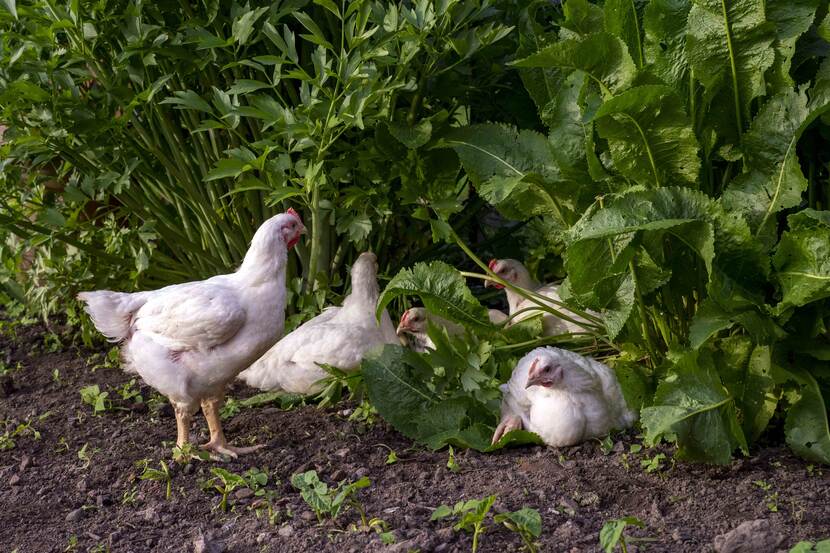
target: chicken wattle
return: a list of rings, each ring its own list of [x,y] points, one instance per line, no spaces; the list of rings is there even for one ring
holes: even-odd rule
[[[191,418],[201,406],[210,428],[210,441],[202,447],[219,454],[236,455],[255,448],[235,448],[226,442],[219,416],[227,383],[275,343],[283,333],[286,299],[286,267],[289,248],[296,244],[305,229],[299,216],[292,208],[285,213],[269,218],[257,230],[241,265],[236,272],[199,281],[169,286],[154,291],[125,293],[104,290],[80,293],[77,297],[86,303],[86,310],[98,330],[112,341],[121,343],[126,370],[137,372],[145,382],[167,397],[173,405],[177,421],[177,445],[188,443]]]

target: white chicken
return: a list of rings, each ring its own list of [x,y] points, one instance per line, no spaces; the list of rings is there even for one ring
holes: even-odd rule
[[[637,414],[627,406],[614,372],[604,364],[576,353],[553,347],[541,347],[531,351],[520,360],[507,383],[501,386],[503,393],[500,422],[491,441],[496,444],[508,431],[524,428],[539,435],[547,445],[558,447],[574,445],[588,439],[607,435],[611,430],[627,428],[637,419]]]
[[[523,297],[516,292],[492,280],[485,280],[485,287],[493,287],[505,290],[508,303],[510,317],[520,312],[511,322],[517,322],[544,313],[542,320],[542,335],[547,336],[579,332],[584,332],[585,328],[577,323],[589,323],[583,318],[558,304],[550,303],[551,307],[563,313],[575,322],[569,321],[555,316],[540,309],[537,303]],[[491,259],[488,265],[491,271],[504,280],[516,286],[546,297],[561,303],[558,285],[550,284],[542,285],[533,279],[525,266],[520,262],[514,259]]]
[[[398,337],[403,344],[414,351],[422,353],[430,349],[435,349],[435,345],[427,334],[428,321],[437,326],[446,328],[450,335],[461,335],[464,331],[462,326],[430,313],[423,307],[414,307],[405,311],[402,315],[396,332]],[[488,317],[491,323],[500,324],[507,320],[508,316],[499,310],[488,309]]]
[[[288,334],[247,369],[238,376],[248,384],[264,390],[281,390],[292,393],[311,394],[320,391],[319,381],[328,375],[318,364],[326,364],[347,372],[357,369],[365,353],[380,344],[399,344],[391,319],[384,309],[379,326],[375,316],[379,292],[377,281],[377,260],[375,254],[366,251],[358,257],[351,270],[351,293],[345,299],[341,307],[331,307]]]
[[[199,281],[168,286],[155,291],[124,293],[103,290],[80,293],[77,297],[86,303],[86,310],[98,330],[112,341],[120,342],[126,370],[136,372],[151,386],[167,397],[173,405],[177,421],[177,445],[181,447],[188,442],[191,419],[201,404],[210,431],[210,441],[202,447],[215,453],[235,456],[257,449],[230,447],[223,433],[219,413],[227,383],[276,342],[283,332],[286,301],[286,267],[288,250],[296,244],[305,229],[299,216],[292,208],[285,213],[269,218],[257,230],[241,265],[236,272]]]

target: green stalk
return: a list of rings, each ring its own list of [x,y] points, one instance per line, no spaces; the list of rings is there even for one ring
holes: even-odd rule
[[[636,301],[641,321],[641,327],[646,341],[646,345],[650,355],[652,366],[656,365],[657,354],[657,349],[652,336],[646,309],[645,303],[642,296],[633,260],[629,261],[629,267],[634,283]]]

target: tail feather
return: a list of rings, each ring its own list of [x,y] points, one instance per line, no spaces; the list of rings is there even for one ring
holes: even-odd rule
[[[146,301],[146,294],[122,293],[103,290],[79,293],[77,298],[85,303],[85,310],[90,316],[95,327],[111,342],[120,342],[130,337],[134,314]]]

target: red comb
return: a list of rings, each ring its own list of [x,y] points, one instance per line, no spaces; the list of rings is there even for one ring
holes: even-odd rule
[[[289,207],[286,212],[287,213],[294,216],[295,217],[302,223],[302,219],[298,212],[292,207]]]
[[[492,271],[495,272],[495,265],[497,264],[498,260],[494,258],[495,259],[491,259],[488,264],[488,268]]]

